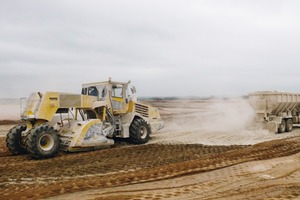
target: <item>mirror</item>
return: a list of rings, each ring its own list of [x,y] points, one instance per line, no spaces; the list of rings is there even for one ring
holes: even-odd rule
[[[136,89],[134,85],[131,89],[131,90],[133,94],[136,93]]]

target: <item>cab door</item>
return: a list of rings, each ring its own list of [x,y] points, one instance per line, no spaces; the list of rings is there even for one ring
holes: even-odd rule
[[[126,112],[128,108],[126,100],[126,90],[127,88],[123,85],[113,85],[112,88],[112,105],[113,111],[115,114],[119,114],[124,113]]]

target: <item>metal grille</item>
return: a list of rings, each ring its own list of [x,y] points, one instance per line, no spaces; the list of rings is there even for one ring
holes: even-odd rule
[[[148,117],[147,118],[149,117],[149,108],[147,106],[137,103],[135,105],[136,112],[140,114],[144,117]]]

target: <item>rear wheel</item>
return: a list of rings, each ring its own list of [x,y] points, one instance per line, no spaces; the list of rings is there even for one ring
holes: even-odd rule
[[[59,137],[57,131],[54,130],[54,128],[46,124],[44,124],[35,127],[28,136],[26,143],[26,147],[29,153],[35,158],[48,158],[53,157],[57,154],[59,150],[60,142]]]
[[[293,123],[292,119],[287,119],[286,122],[286,132],[291,132],[293,128]]]
[[[6,139],[6,143],[7,147],[12,154],[15,155],[23,154],[27,152],[24,144],[23,141],[21,133],[26,130],[26,125],[24,124],[22,125],[18,125],[12,128],[7,135]]]
[[[151,130],[147,122],[140,118],[135,118],[130,126],[130,139],[133,143],[138,144],[143,144],[148,142],[150,137]]]
[[[278,129],[278,133],[282,133],[285,132],[286,128],[286,123],[284,119],[283,119],[281,123],[279,125]]]

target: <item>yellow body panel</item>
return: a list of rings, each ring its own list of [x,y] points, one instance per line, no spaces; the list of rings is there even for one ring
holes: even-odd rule
[[[51,121],[59,108],[91,108],[92,103],[96,101],[97,101],[97,97],[84,95],[73,94],[54,92],[46,92],[42,94],[34,93],[29,97],[28,102],[24,111],[21,116],[27,118],[41,119],[47,121]]]
[[[94,101],[97,101],[97,97],[93,96],[83,95],[81,95],[81,107],[84,108],[89,108],[93,107],[91,106]]]
[[[43,94],[41,101],[39,105],[39,109],[36,110],[35,117],[37,119],[43,119],[49,121],[51,121],[54,115],[59,107],[59,93],[57,92],[48,92]]]
[[[127,114],[128,113],[135,111],[134,110],[135,103],[133,101],[129,101],[128,106]]]

